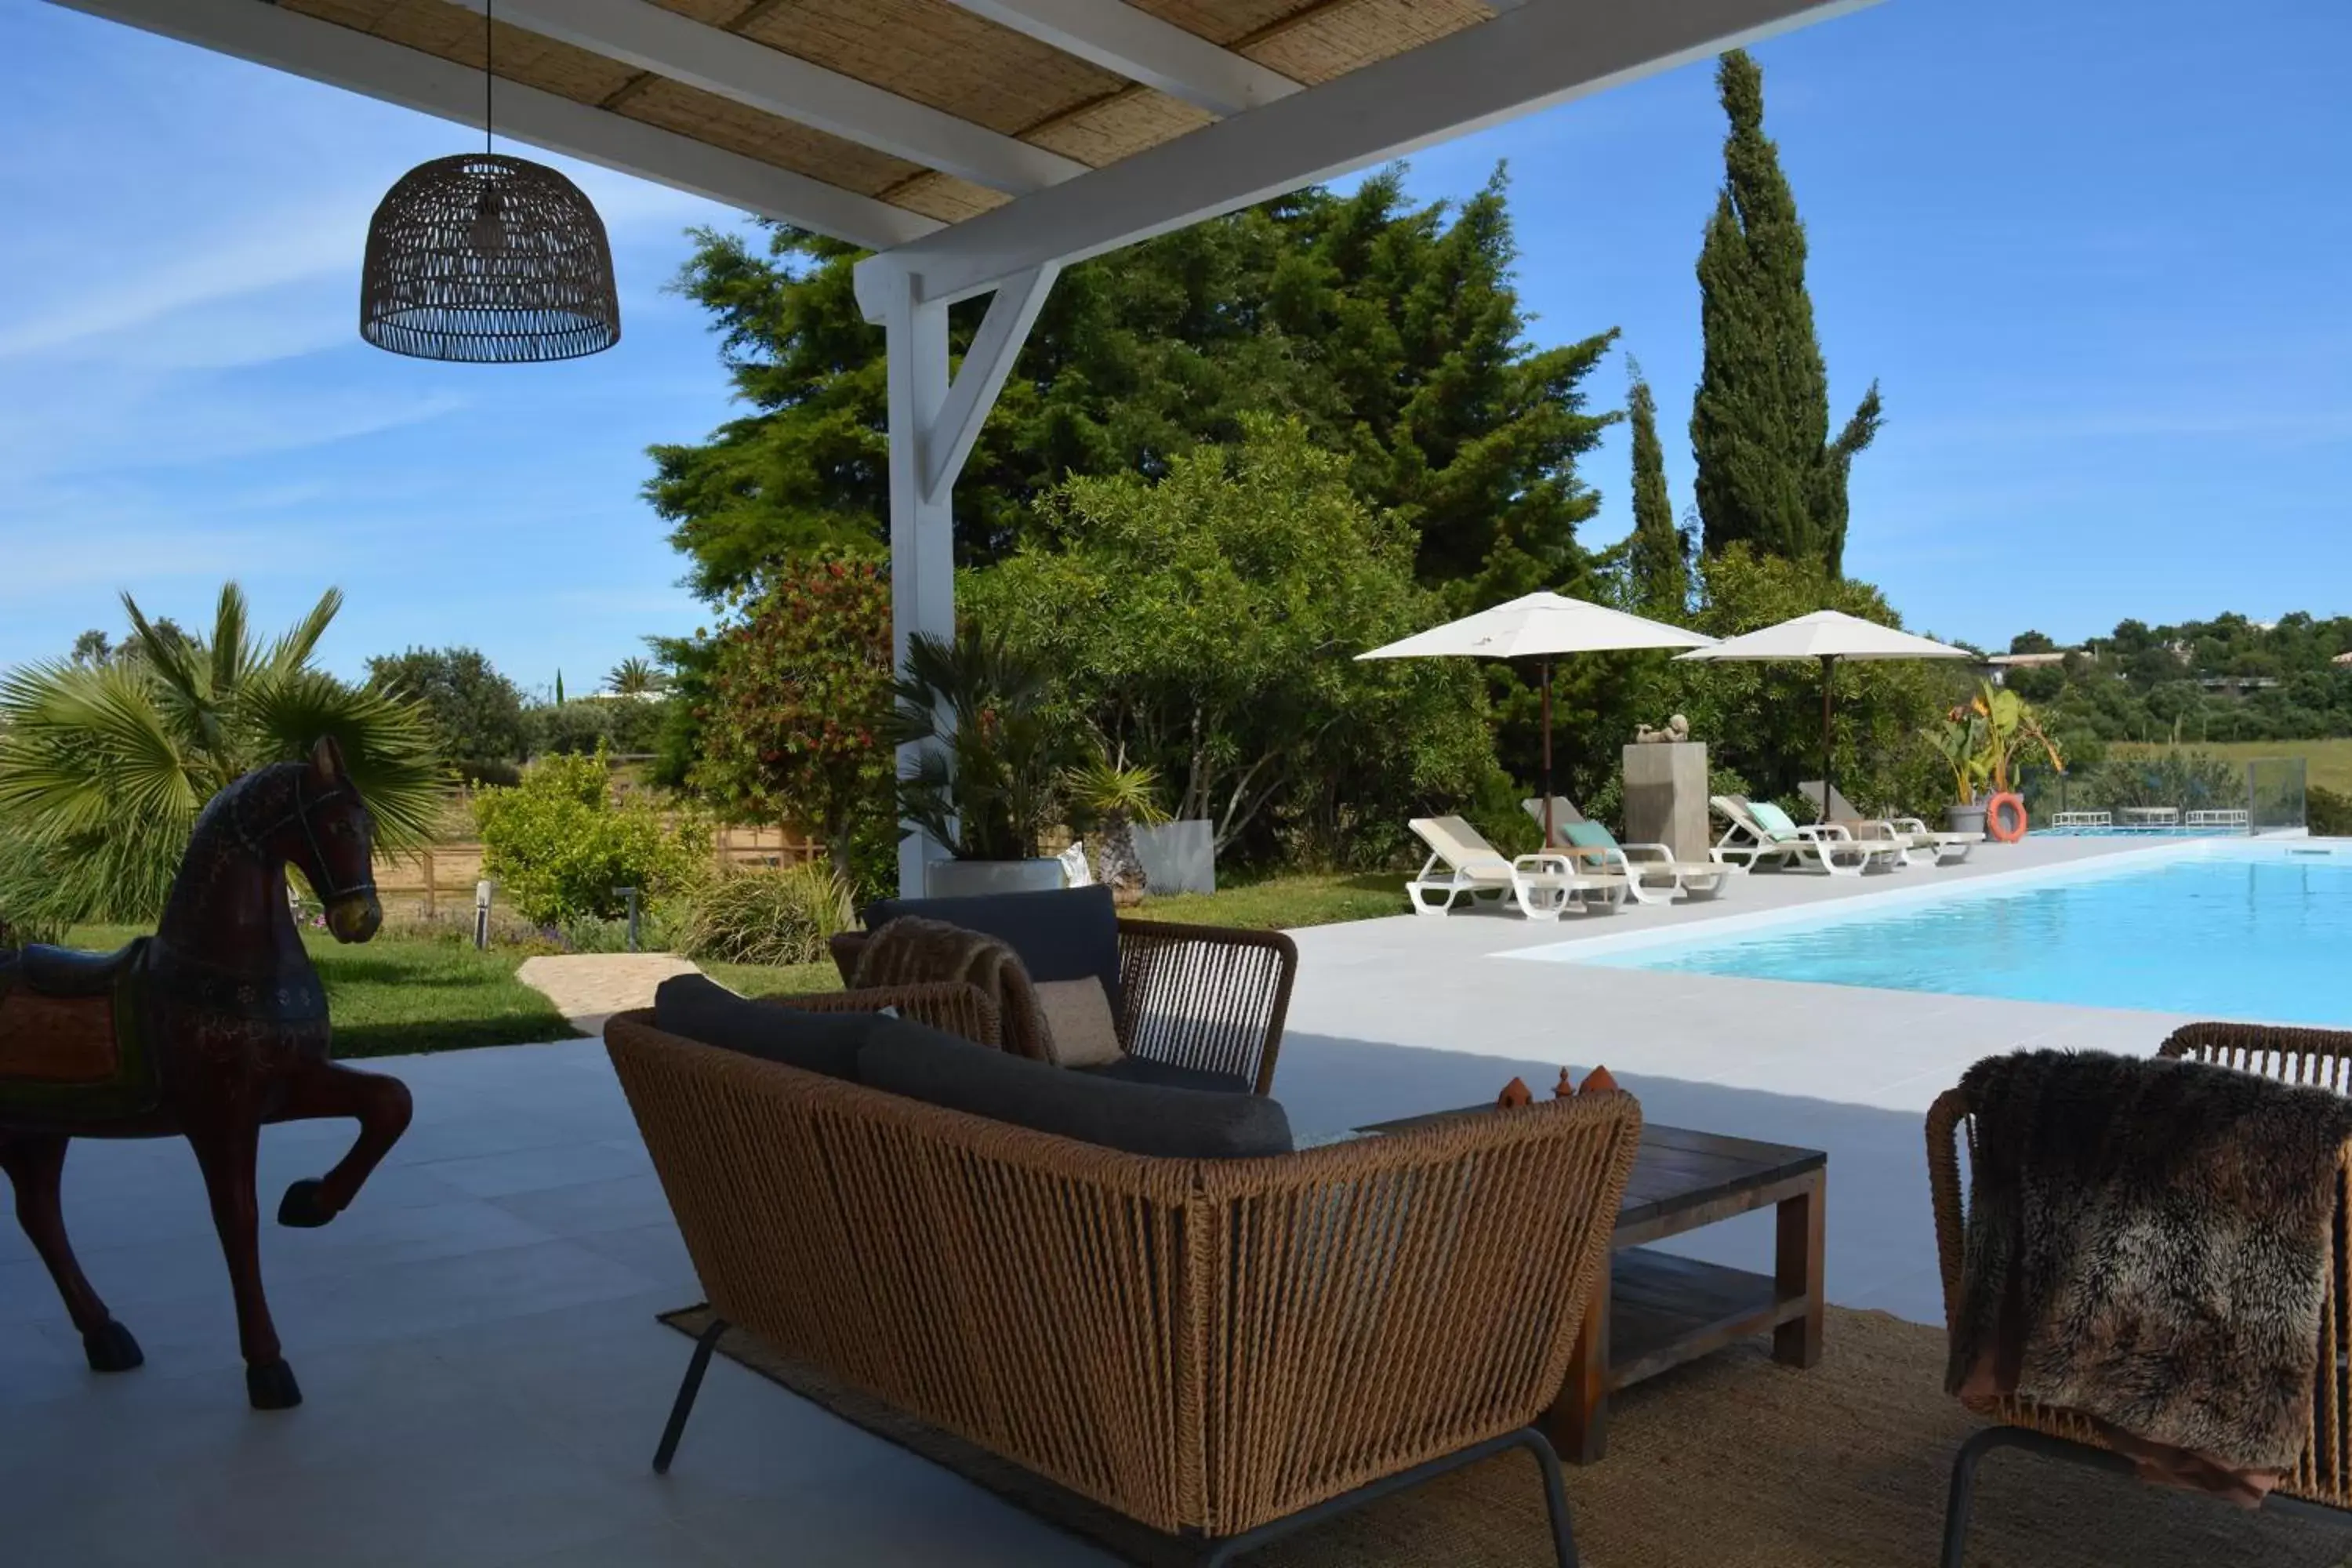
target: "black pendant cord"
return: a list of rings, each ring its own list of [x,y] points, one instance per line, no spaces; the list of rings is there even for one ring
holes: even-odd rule
[[[484,0],[485,31],[485,153],[488,157],[492,152],[494,90],[495,86],[493,0]]]

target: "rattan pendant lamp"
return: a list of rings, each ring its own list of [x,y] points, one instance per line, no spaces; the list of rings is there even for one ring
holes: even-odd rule
[[[485,1],[485,151],[425,162],[404,175],[390,189],[372,218],[365,248],[360,331],[365,341],[395,353],[437,360],[478,363],[526,363],[575,358],[606,350],[620,339],[619,308],[609,241],[599,214],[578,186],[551,167],[489,151],[492,70],[490,5]]]

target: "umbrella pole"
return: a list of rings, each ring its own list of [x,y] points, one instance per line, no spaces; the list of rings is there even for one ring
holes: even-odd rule
[[[1822,657],[1822,688],[1823,793],[1820,802],[1820,820],[1825,824],[1830,821],[1833,783],[1833,691],[1832,676],[1835,655],[1825,655]]]
[[[1548,851],[1553,847],[1553,799],[1551,741],[1552,715],[1551,660],[1547,658],[1540,662],[1541,714],[1541,764],[1543,849]]]

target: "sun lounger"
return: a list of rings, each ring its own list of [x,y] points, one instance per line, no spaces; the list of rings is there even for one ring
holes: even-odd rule
[[[1614,871],[1627,878],[1628,892],[1638,903],[1668,902],[1677,892],[1696,900],[1718,895],[1735,867],[1717,855],[1697,862],[1679,859],[1667,845],[1653,843],[1620,844],[1605,826],[1587,820],[1565,796],[1552,796],[1552,841],[1549,847],[1567,853],[1586,868]],[[1544,816],[1544,802],[1538,798],[1522,801],[1523,807],[1540,826]]]
[[[1931,829],[1924,820],[1915,816],[1864,816],[1832,784],[1828,791],[1829,808],[1824,820],[1848,827],[1857,837],[1891,839],[1902,846],[1905,865],[1953,865],[1966,859],[1984,836]],[[1799,795],[1819,805],[1824,790],[1821,781],[1808,781],[1799,784]]]
[[[1509,898],[1531,920],[1556,920],[1571,902],[1586,911],[1613,910],[1631,886],[1624,877],[1581,870],[1567,857],[1555,851],[1507,858],[1493,847],[1469,823],[1458,816],[1412,820],[1409,826],[1432,852],[1418,876],[1406,884],[1416,914],[1444,915],[1465,896],[1475,904],[1493,905]]]
[[[2242,809],[2199,809],[2187,812],[2184,818],[2185,826],[2200,829],[2223,829],[2248,831],[2250,825],[2250,813]]]
[[[1793,866],[1819,869],[1832,875],[1859,875],[1872,868],[1891,869],[1904,864],[1904,847],[1886,837],[1860,838],[1840,824],[1820,824],[1801,828],[1769,802],[1751,802],[1739,796],[1712,796],[1710,805],[1730,824],[1714,853],[1752,869],[1769,864],[1783,869]]]
[[[2105,811],[2063,811],[2053,815],[2050,822],[2051,831],[2064,833],[2078,833],[2089,830],[2105,830],[2113,827],[2113,815]]]
[[[2119,813],[2124,829],[2130,831],[2160,832],[2180,826],[2180,811],[2175,806],[2125,806]]]

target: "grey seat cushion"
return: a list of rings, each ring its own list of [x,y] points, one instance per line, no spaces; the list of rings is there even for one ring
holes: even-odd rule
[[[699,973],[674,976],[658,985],[654,1008],[657,1028],[683,1037],[837,1079],[856,1081],[858,1051],[878,1022],[891,1022],[871,1013],[808,1013],[740,996]]]
[[[1289,1152],[1293,1143],[1286,1115],[1277,1101],[1256,1096],[1130,1082],[1013,1057],[933,1031],[882,1019],[857,1054],[861,1081],[874,1088],[980,1116],[1136,1154],[1172,1158],[1258,1157]]]
[[[1097,1077],[1123,1082],[1230,1094],[1250,1094],[1255,1089],[1254,1081],[1240,1075],[1180,1066],[1130,1055],[1101,1067],[1078,1069]]]
[[[1109,888],[1097,886],[1045,891],[956,898],[876,900],[863,913],[867,929],[874,931],[901,914],[938,921],[995,937],[1011,947],[1033,980],[1048,982],[1096,977],[1102,982],[1115,1017],[1124,1019],[1117,916]]]

